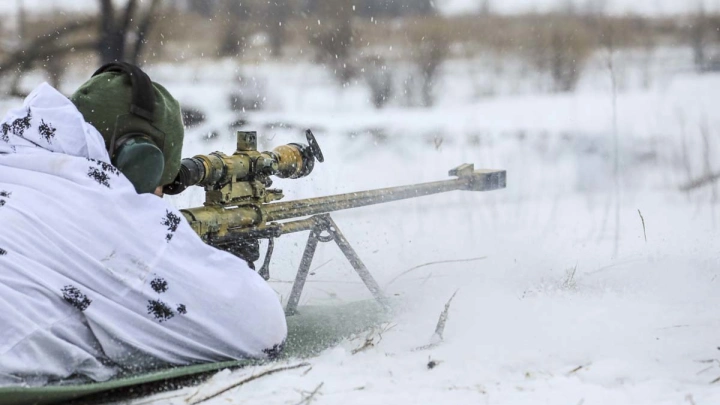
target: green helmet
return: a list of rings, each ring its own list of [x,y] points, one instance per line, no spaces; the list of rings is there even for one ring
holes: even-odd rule
[[[82,114],[85,120],[96,128],[104,139],[114,165],[126,164],[127,169],[118,168],[132,181],[138,192],[151,192],[156,187],[172,183],[176,176],[180,167],[184,129],[180,105],[162,85],[153,82],[137,67],[122,63],[115,63],[103,67],[90,79],[77,89],[69,98]],[[117,161],[113,157],[118,148],[117,141],[130,134],[139,134],[143,139],[125,143],[123,147],[134,151],[129,159],[121,156]],[[136,102],[139,94],[146,96],[146,102],[150,103],[150,107],[138,114]],[[148,94],[147,89],[138,89],[139,86],[152,87],[152,94]],[[146,173],[154,171],[159,174],[147,177]],[[158,148],[162,153],[162,159],[158,159]],[[148,78],[143,81],[133,75]],[[147,144],[154,144],[157,149],[148,147]],[[151,170],[146,169],[148,164],[152,166]],[[127,162],[135,162],[132,166]]]

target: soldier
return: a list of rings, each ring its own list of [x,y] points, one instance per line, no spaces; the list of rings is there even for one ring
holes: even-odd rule
[[[269,285],[241,259],[202,243],[177,210],[161,199],[163,186],[172,182],[178,172],[184,131],[178,102],[160,85],[151,81],[139,68],[120,62],[102,67],[68,99],[46,83],[41,85],[27,97],[22,108],[10,110],[3,121],[0,136],[0,335],[0,385],[28,384],[37,385],[78,376],[98,381],[108,380],[118,373],[165,366],[273,356],[279,352],[286,337],[286,323],[279,299]]]

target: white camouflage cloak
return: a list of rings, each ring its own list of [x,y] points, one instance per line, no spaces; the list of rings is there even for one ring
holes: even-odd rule
[[[270,356],[278,352],[286,336],[286,325],[282,307],[274,291],[243,260],[203,244],[178,211],[158,197],[150,194],[137,195],[131,183],[111,165],[100,133],[85,121],[73,103],[50,86],[44,83],[28,96],[22,108],[9,111],[0,130],[0,385],[42,384],[70,377],[87,377],[100,382],[124,371],[167,364],[184,364]]]

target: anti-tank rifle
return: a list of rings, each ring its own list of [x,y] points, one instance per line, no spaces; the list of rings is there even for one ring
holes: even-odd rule
[[[173,184],[166,186],[164,191],[168,194],[178,194],[191,185],[204,186],[206,199],[203,207],[180,210],[192,228],[206,243],[242,258],[252,264],[260,258],[259,240],[269,239],[268,250],[259,274],[267,280],[269,276],[269,265],[273,250],[275,238],[285,234],[311,231],[286,309],[287,314],[295,313],[318,242],[335,241],[373,295],[381,303],[385,302],[381,289],[330,216],[330,212],[457,190],[488,191],[506,188],[506,174],[504,170],[475,170],[473,164],[464,164],[453,169],[448,173],[455,179],[284,202],[277,202],[283,198],[282,190],[272,188],[272,176],[293,179],[308,176],[313,170],[316,161],[324,162],[323,154],[311,131],[306,130],[308,145],[295,143],[280,146],[271,151],[261,152],[257,151],[257,136],[255,132],[237,132],[237,149],[231,156],[219,152],[183,159],[179,175]]]

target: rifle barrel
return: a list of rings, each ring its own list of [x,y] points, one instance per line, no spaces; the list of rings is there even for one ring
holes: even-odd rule
[[[450,171],[450,174],[457,177],[449,180],[372,190],[329,196],[265,204],[248,203],[230,207],[211,205],[180,210],[195,232],[215,245],[234,244],[238,239],[247,238],[253,239],[279,236],[283,234],[298,232],[311,229],[314,223],[311,219],[270,224],[274,222],[300,218],[342,210],[441,193],[458,190],[487,191],[506,188],[506,172],[502,170],[474,170],[473,165],[466,164]]]
[[[344,194],[268,204],[264,206],[267,221],[276,221],[313,215],[377,204],[435,194],[458,190],[487,191],[505,187],[505,171],[475,171],[472,175],[462,176],[449,180],[357,192]]]

